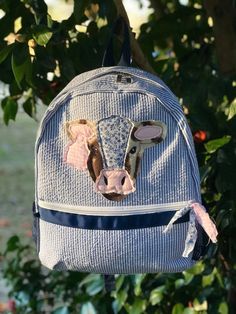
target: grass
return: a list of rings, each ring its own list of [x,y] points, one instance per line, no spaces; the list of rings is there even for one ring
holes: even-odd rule
[[[25,238],[30,238],[32,220],[31,209],[34,198],[34,145],[38,123],[26,115],[25,113],[19,112],[15,122],[11,121],[8,127],[4,125],[0,116],[0,126],[0,252],[4,247],[7,240],[13,233]],[[42,115],[44,108],[40,108],[39,117]]]

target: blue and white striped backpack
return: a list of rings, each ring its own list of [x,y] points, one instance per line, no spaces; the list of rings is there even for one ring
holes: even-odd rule
[[[163,272],[179,272],[191,267],[204,253],[209,238],[216,243],[217,231],[201,202],[198,167],[191,133],[181,107],[177,99],[167,86],[157,77],[142,70],[130,67],[129,45],[126,37],[123,45],[120,66],[107,66],[111,61],[111,49],[106,52],[104,62],[105,66],[79,75],[72,80],[51,103],[43,118],[38,132],[36,144],[36,196],[34,210],[34,235],[36,239],[39,257],[43,265],[51,269],[110,274],[125,274]]]

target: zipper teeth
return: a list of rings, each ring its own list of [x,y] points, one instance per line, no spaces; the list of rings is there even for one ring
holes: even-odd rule
[[[88,79],[80,84],[78,84],[70,88],[60,95],[57,96],[53,101],[54,104],[56,99],[57,103],[59,103],[63,102],[63,101],[69,93],[74,91],[77,88],[81,86],[86,83],[87,83]],[[44,124],[49,120],[54,113],[54,107],[52,108],[49,107],[44,116],[42,119],[42,124],[38,131],[37,141],[40,136],[41,131],[43,131],[44,130],[43,125]],[[171,91],[166,88],[166,87],[155,81],[151,79],[146,78],[142,78],[142,80],[147,82],[162,89],[163,89],[170,94],[171,94]],[[137,78],[141,78],[140,75],[119,71],[111,71],[113,72],[104,73],[100,73],[96,76],[94,78],[95,81],[97,79],[104,74],[117,74],[115,73],[129,74],[129,75]],[[76,91],[73,93],[73,97],[78,96],[78,94],[81,94],[81,91]],[[132,92],[138,91],[135,89]]]
[[[54,115],[56,107],[49,107],[44,114],[37,132],[35,147],[35,165],[36,173],[35,178],[36,176],[35,183],[35,192],[36,208],[36,212],[38,211],[37,204],[38,203],[37,180],[38,175],[37,172],[37,153],[39,144],[46,124],[51,118]],[[78,84],[67,90],[63,93],[61,95],[59,94],[53,101],[53,105],[57,100],[57,104],[62,103],[65,99],[68,94],[76,88],[83,85],[84,83],[89,82],[87,81],[91,79],[86,80],[80,84]],[[141,76],[137,74],[133,73],[128,73],[125,71],[120,70],[117,70],[100,73],[96,75],[93,79],[97,79],[101,76],[105,74],[110,74],[119,73],[128,74],[132,77],[141,78]],[[167,93],[171,94],[171,91],[166,88],[166,87],[155,81],[151,79],[142,77],[142,80],[144,80],[149,83],[160,88],[164,89]],[[75,96],[77,95],[72,95]]]
[[[51,118],[54,114],[57,106],[53,106],[54,107],[49,107],[44,114],[37,132],[36,140],[35,145],[35,167],[36,171],[35,178],[35,194],[36,208],[36,212],[38,212],[37,204],[38,202],[38,186],[37,180],[38,182],[37,163],[38,163],[37,158],[37,153],[40,141],[46,124]],[[94,80],[98,79],[101,76],[108,74],[122,73],[128,75],[138,78],[140,78],[145,81],[152,85],[160,88],[165,90],[169,95],[174,96],[172,92],[160,83],[155,81],[155,80],[148,78],[144,78],[140,75],[136,73],[130,73],[122,69],[118,69],[116,70],[99,73],[93,77]],[[77,88],[88,82],[90,78],[84,81],[80,84],[78,84],[64,91],[61,95],[59,94],[53,101],[53,105],[55,104],[55,101],[57,101],[57,104],[61,104],[65,99],[68,94],[76,88]],[[131,91],[135,93],[135,90]],[[77,95],[72,95],[75,96]]]
[[[115,71],[101,73],[97,74],[92,80],[95,80],[100,78],[98,77],[108,74],[108,75],[113,74],[123,74],[131,76],[131,77],[140,78],[144,81],[145,81],[160,88],[165,90],[166,91],[170,94],[172,94],[172,92],[160,83],[153,80],[149,78],[144,78],[140,75],[132,73],[129,73],[123,70],[118,71],[114,70]],[[78,84],[77,84],[70,88],[60,95],[60,93],[53,101],[54,103],[56,99],[59,103],[60,102],[60,98],[64,96],[69,94],[69,93],[74,91],[76,88],[81,87],[81,86],[91,80],[89,79],[88,79]],[[77,94],[73,94],[73,96],[77,96]],[[54,109],[50,109],[49,107],[48,111]],[[78,91],[78,95],[80,92],[81,91]]]
[[[45,113],[41,123],[37,132],[36,144],[36,148],[37,146],[42,133],[43,133],[45,125],[51,118],[54,115],[56,107],[49,108]],[[56,99],[57,103],[57,104],[62,103],[65,99],[68,94],[77,88],[81,86],[86,83],[87,83],[88,80],[87,80],[83,82],[82,83],[72,87],[64,92],[62,95],[58,95],[53,101],[54,104]],[[167,93],[171,94],[171,91],[166,88],[159,83],[151,79],[146,78],[142,78],[142,80],[148,82],[153,85],[165,90]],[[99,73],[96,77],[95,75],[94,79],[98,79],[102,74],[107,74],[120,73],[122,72],[120,71],[111,71],[113,72],[103,73]],[[85,94],[80,92],[82,91],[76,91],[73,93],[73,97],[75,97],[79,95],[80,94]],[[140,78],[140,75],[134,74],[132,73],[128,75],[138,78]],[[131,92],[137,92],[136,88],[135,90],[128,90]],[[127,74],[129,73],[123,72],[122,71],[123,74]]]
[[[142,78],[141,76],[136,74],[118,71],[112,71],[114,72],[103,73],[106,74],[115,74],[119,73],[129,75],[132,77],[138,78],[143,80],[154,86],[158,87],[166,91],[167,93],[172,94],[172,92],[166,88],[166,87],[155,81],[151,79],[146,78]],[[81,94],[82,95],[91,93],[91,91],[87,92],[88,93],[75,90],[77,88],[83,86],[83,84],[87,83],[87,80],[83,82],[82,83],[72,87],[66,91],[62,95],[58,96],[58,99],[55,99],[59,102],[63,101],[66,95],[68,95],[70,92],[74,98],[75,97]],[[93,81],[94,80],[98,79],[102,74],[97,75],[99,76],[94,77]],[[133,92],[137,92],[138,90],[136,89],[132,89],[134,90],[129,89],[129,91]],[[48,111],[53,111],[54,108],[52,109],[49,108]],[[96,89],[95,92],[97,92]]]
[[[118,215],[122,216],[129,215],[145,214],[152,213],[159,213],[169,211],[176,211],[188,206],[192,201],[161,204],[147,205],[131,206],[103,207],[98,207],[80,206],[66,205],[68,204],[52,203],[43,201],[39,201],[38,206],[46,209],[64,212],[80,214],[86,215],[107,216],[114,216]]]

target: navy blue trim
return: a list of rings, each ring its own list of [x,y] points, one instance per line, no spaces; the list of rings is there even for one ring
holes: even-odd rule
[[[87,229],[98,230],[122,230],[143,228],[154,227],[160,226],[167,225],[176,212],[175,211],[171,211],[159,213],[144,214],[138,215],[114,216],[95,216],[75,214],[62,212],[53,210],[49,210],[45,208],[40,208],[39,210],[41,219],[48,222],[64,226],[75,228]],[[181,223],[189,221],[189,212],[182,217],[178,219],[175,223]]]

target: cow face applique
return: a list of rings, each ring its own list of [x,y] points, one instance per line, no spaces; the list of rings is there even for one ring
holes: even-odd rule
[[[127,118],[115,115],[96,121],[92,121],[81,119],[65,123],[68,136],[70,140],[65,150],[64,157],[64,161],[69,164],[80,170],[88,170],[92,179],[95,183],[95,190],[111,201],[120,201],[129,194],[135,191],[135,182],[138,174],[140,162],[145,149],[153,146],[159,143],[165,138],[167,131],[166,125],[159,121],[151,121],[134,122]]]

